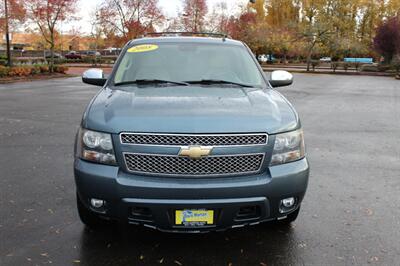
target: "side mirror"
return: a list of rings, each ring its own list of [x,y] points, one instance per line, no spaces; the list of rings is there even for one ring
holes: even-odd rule
[[[292,84],[294,79],[292,74],[286,71],[278,70],[277,71],[273,71],[271,74],[271,77],[269,81],[270,85],[275,88],[280,87],[288,86]]]
[[[107,80],[102,69],[90,69],[86,71],[85,71],[82,76],[82,81],[87,84],[99,86],[104,86]]]

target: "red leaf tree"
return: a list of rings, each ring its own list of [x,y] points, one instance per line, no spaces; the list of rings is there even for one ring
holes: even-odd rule
[[[229,14],[228,7],[226,2],[218,2],[213,6],[211,11],[207,17],[207,25],[208,31],[218,33],[226,33],[228,32],[227,25],[228,27],[229,18]]]
[[[0,14],[2,14],[0,20],[0,32],[4,32],[6,36],[7,52],[7,61],[8,61],[7,65],[10,66],[12,65],[11,52],[11,41],[9,37],[9,33],[20,24],[25,21],[25,10],[22,1],[16,0],[5,0],[0,2]]]
[[[184,30],[188,32],[200,32],[204,30],[205,26],[205,17],[208,11],[206,0],[184,0],[184,5],[182,17],[181,22]]]
[[[29,19],[37,26],[39,30],[45,41],[49,44],[50,48],[50,72],[54,72],[54,58],[53,58],[55,46],[56,26],[62,21],[67,21],[72,19],[72,15],[75,11],[75,6],[78,0],[25,0],[25,4],[27,9]]]
[[[104,0],[100,8],[100,23],[105,30],[105,34],[109,36],[118,37],[118,41],[120,45],[143,34],[147,32],[154,32],[154,27],[161,24],[164,20],[164,17],[159,6],[158,0]]]
[[[253,25],[256,25],[257,17],[256,13],[252,12],[245,12],[241,14],[239,18],[234,17],[230,17],[226,27],[227,27],[227,31],[232,38],[237,39],[243,40],[247,40],[249,43],[253,38]]]
[[[388,20],[377,28],[377,32],[374,41],[374,47],[377,52],[384,56],[386,63],[391,63],[393,59],[396,54],[400,54],[400,21],[399,17],[393,17]]]
[[[26,13],[24,5],[24,1],[20,0],[7,0],[8,8],[8,14],[9,26],[11,30],[19,25],[26,20]],[[5,0],[1,1],[0,2],[0,31],[4,32],[5,30],[5,15],[4,17],[5,12],[4,7],[5,9],[4,1]]]

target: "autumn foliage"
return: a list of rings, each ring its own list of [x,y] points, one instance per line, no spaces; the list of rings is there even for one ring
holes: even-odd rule
[[[60,22],[71,18],[70,16],[74,13],[76,5],[78,0],[25,0],[24,2],[28,13],[28,17],[32,23],[36,25],[44,40],[49,44],[50,48],[50,54],[54,55],[56,36],[57,32],[56,27]],[[50,72],[54,72],[54,59],[52,56],[50,59]]]
[[[191,32],[200,32],[205,30],[205,23],[206,25],[205,19],[208,9],[207,5],[206,0],[185,0],[184,3],[182,18],[182,23],[184,31]]]
[[[1,66],[0,64],[0,78],[15,77],[22,77],[33,76],[41,74],[49,74],[50,70],[48,66],[46,65],[40,65],[18,66],[11,67]],[[54,72],[59,73],[65,74],[68,70],[68,67],[64,66],[55,66],[54,71]]]
[[[390,63],[395,55],[400,53],[400,17],[393,17],[378,27],[376,35],[374,39],[374,46],[377,51],[383,55],[384,55],[387,62]]]
[[[215,2],[212,6],[208,0],[178,0],[183,4],[175,17],[170,18],[166,17],[157,0],[100,0],[95,11],[92,27],[96,29],[91,35],[95,41],[94,48],[121,47],[130,40],[155,31],[216,32],[225,33],[248,44],[255,54],[270,54],[284,62],[291,61],[307,61],[310,67],[313,60],[326,56],[332,57],[335,62],[347,57],[379,57],[378,53],[384,55],[389,62],[399,49],[392,47],[399,42],[394,31],[399,19],[389,19],[400,15],[400,0],[394,0],[267,0],[257,0],[253,3],[237,1],[237,8],[228,9],[227,2]],[[60,22],[80,19],[74,16],[79,0],[7,0],[10,6],[10,21],[16,25],[22,21],[27,21],[27,25],[40,33],[45,41],[44,49],[54,50],[60,35]]]
[[[9,25],[11,29],[15,28],[18,25],[26,21],[26,12],[24,2],[23,0],[7,0],[8,5],[9,21]],[[4,15],[0,15],[0,29],[3,33],[4,31],[5,23],[5,19]],[[4,3],[1,3],[0,8],[0,14],[5,14],[4,5]]]
[[[98,16],[99,20],[99,23],[102,27],[106,36],[114,40],[118,46],[122,46],[128,41],[146,33],[155,31],[155,27],[161,25],[164,20],[164,17],[158,5],[158,0],[104,0],[100,7]]]
[[[331,57],[335,60],[340,60],[346,57],[378,57],[372,47],[372,40],[376,33],[376,28],[388,18],[400,14],[400,0],[378,1],[346,0],[331,1],[327,0],[256,0],[254,4],[248,4],[239,15],[230,17],[225,29],[232,37],[245,41],[256,54],[272,54],[285,62],[288,58],[307,61],[311,65],[312,60],[325,56]]]

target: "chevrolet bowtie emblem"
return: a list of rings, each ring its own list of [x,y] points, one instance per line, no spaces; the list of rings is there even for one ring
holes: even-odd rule
[[[179,157],[180,156],[188,157],[195,160],[198,160],[202,158],[210,155],[213,148],[211,147],[192,146],[188,146],[190,147],[182,147],[179,153]]]

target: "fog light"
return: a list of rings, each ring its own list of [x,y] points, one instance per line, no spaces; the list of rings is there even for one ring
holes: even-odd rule
[[[96,199],[91,199],[90,204],[91,202],[92,207],[97,209],[98,208],[99,208],[103,207],[105,202],[104,200]]]
[[[279,212],[282,213],[286,213],[292,211],[293,211],[296,206],[296,199],[293,197],[289,197],[291,198],[288,198],[281,200],[279,208]]]
[[[295,202],[295,198],[293,197],[285,199],[282,200],[282,205],[286,208],[292,208],[294,206]]]

